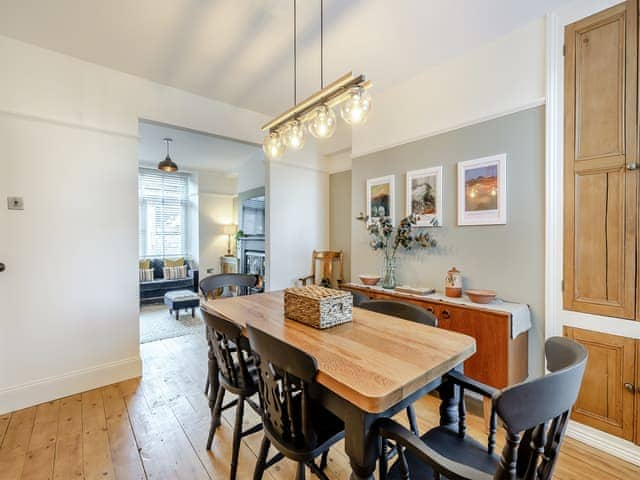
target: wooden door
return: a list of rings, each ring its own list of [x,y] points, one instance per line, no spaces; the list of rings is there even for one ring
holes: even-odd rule
[[[565,32],[565,130],[564,263],[564,308],[587,313],[626,318],[635,318],[636,261],[635,256],[637,200],[636,196],[637,172],[634,165],[638,162],[637,145],[637,0],[632,0],[567,26]]]
[[[628,440],[634,440],[634,416],[635,394],[632,388],[627,388],[635,383],[635,340],[623,337],[565,326],[565,336],[569,337],[585,346],[589,352],[589,356],[580,394],[572,412],[572,419],[584,424]]]
[[[640,445],[640,340],[636,340],[636,361],[635,365],[636,373],[635,390],[636,394],[635,397],[635,410],[636,426],[635,443]]]

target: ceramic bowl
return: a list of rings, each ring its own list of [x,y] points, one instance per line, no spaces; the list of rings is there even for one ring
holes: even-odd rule
[[[374,286],[379,282],[381,277],[380,276],[370,275],[360,275],[359,277],[361,281],[364,285],[370,286]]]
[[[466,290],[465,292],[471,301],[475,303],[483,304],[487,304],[494,300],[496,296],[496,292],[492,290]]]

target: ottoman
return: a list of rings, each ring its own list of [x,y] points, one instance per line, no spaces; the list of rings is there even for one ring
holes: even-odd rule
[[[164,296],[164,303],[168,306],[170,315],[175,311],[176,316],[176,320],[179,320],[179,311],[182,309],[191,309],[191,315],[194,316],[195,312],[195,308],[199,307],[200,301],[198,293],[188,290],[178,290],[167,292]]]

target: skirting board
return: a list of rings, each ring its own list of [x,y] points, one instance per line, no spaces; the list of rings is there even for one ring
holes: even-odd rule
[[[136,356],[117,361],[78,370],[61,375],[51,377],[8,388],[0,391],[0,415],[23,408],[93,389],[132,378],[141,376],[142,370],[141,358]]]
[[[630,442],[588,426],[578,423],[574,421],[570,421],[567,430],[567,435],[594,448],[633,464],[640,466],[640,446],[634,444]]]

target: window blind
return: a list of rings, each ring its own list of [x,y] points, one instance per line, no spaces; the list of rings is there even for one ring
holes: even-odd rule
[[[189,199],[189,175],[184,173],[167,173],[152,169],[140,168],[139,173],[139,249],[141,258],[148,257],[158,258],[187,256],[187,239],[188,231],[187,226]]]

